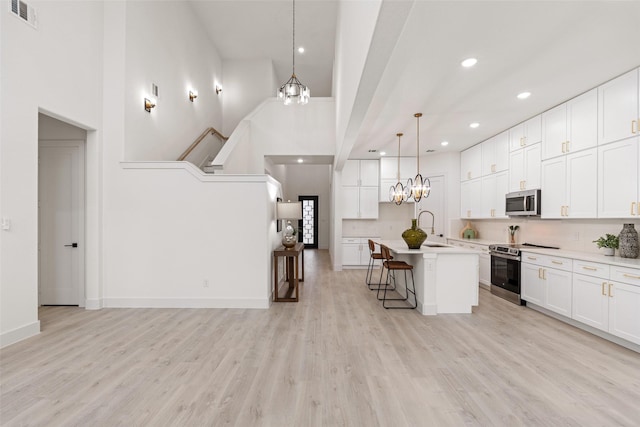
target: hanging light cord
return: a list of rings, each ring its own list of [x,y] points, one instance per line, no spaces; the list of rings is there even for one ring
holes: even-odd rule
[[[292,9],[293,11],[293,20],[292,18],[293,24],[293,28],[292,33],[293,35],[292,40],[292,54],[293,74],[294,78],[295,76],[295,0],[292,1],[293,5]]]
[[[420,142],[419,131],[420,127],[419,126],[419,120],[422,115],[422,113],[416,113],[415,116],[417,119],[417,145],[416,143],[417,151],[417,172],[419,175],[420,171],[420,163],[419,159],[420,157],[419,140]]]
[[[400,181],[400,143],[401,137],[403,134],[401,133],[399,133],[397,134],[398,138],[398,160],[397,177],[399,183]]]

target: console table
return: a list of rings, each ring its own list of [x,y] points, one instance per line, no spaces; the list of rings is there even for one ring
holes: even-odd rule
[[[304,281],[304,244],[299,242],[292,248],[287,248],[280,246],[273,251],[274,263],[274,302],[298,302],[299,294],[298,283]],[[285,257],[285,276],[284,281],[289,283],[289,285],[284,296],[280,297],[278,290],[280,283],[278,261],[278,257]],[[302,275],[299,276],[298,262],[300,254],[302,258]],[[293,295],[295,290],[295,298]]]

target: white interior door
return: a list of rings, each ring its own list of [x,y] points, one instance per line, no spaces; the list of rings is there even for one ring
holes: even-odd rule
[[[48,141],[40,140],[39,146],[39,305],[73,305],[84,306],[84,145],[84,141]]]
[[[427,212],[420,217],[420,228],[424,230],[428,235],[428,241],[445,242],[446,231],[445,230],[445,185],[444,176],[433,176],[429,177],[431,185],[431,191],[429,197],[420,201],[416,207],[418,216],[421,211],[427,210],[433,213],[433,220],[434,234],[432,234],[431,226],[432,222],[432,217]]]

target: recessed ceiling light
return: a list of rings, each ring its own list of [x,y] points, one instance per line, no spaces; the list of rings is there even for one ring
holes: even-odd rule
[[[463,67],[468,68],[473,66],[477,63],[477,59],[475,58],[469,58],[462,61],[461,64]]]
[[[299,163],[303,163],[303,159],[300,158],[296,161]]]
[[[301,54],[303,54],[305,51],[304,46],[303,48],[302,46],[298,48],[298,52]]]
[[[474,123],[470,123],[469,127],[470,125],[470,127],[476,129],[474,128],[478,128],[480,124],[477,122],[472,122]]]
[[[380,154],[380,156],[385,156],[386,154],[386,152],[382,151],[378,154]]]
[[[450,143],[447,141],[442,141],[441,144],[441,146],[446,146]]]
[[[519,93],[517,96],[518,99],[524,99],[528,98],[531,94],[530,92],[521,92],[523,93]]]

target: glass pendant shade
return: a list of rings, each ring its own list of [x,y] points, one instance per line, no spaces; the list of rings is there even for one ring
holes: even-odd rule
[[[293,5],[292,9],[293,20],[292,31],[293,35],[292,60],[293,70],[290,79],[279,88],[277,95],[278,99],[283,100],[285,105],[289,105],[295,101],[297,104],[304,105],[309,102],[310,95],[310,91],[307,86],[306,86],[299,81],[295,73],[295,0],[293,0]]]
[[[401,133],[395,134],[398,138],[398,167],[397,174],[398,180],[396,184],[390,187],[389,194],[389,201],[395,203],[396,205],[400,205],[404,202],[407,201],[410,196],[410,187],[408,186],[404,187],[400,181],[400,141],[403,134]]]

